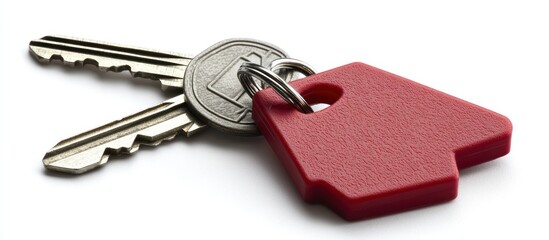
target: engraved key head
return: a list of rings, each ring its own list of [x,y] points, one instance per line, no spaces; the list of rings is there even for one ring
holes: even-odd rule
[[[272,44],[250,39],[228,39],[215,44],[195,57],[188,66],[185,74],[184,91],[189,109],[199,118],[214,128],[226,133],[238,135],[256,135],[260,134],[252,118],[251,112],[252,102],[250,97],[246,94],[237,77],[237,71],[243,62],[251,62],[267,66],[275,59],[288,57],[284,51]],[[290,80],[292,76],[288,75],[285,80]]]

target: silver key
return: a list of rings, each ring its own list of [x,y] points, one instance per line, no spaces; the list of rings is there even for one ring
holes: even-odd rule
[[[188,64],[192,61],[192,55],[181,54],[169,52],[162,52],[148,49],[132,47],[121,45],[62,36],[47,36],[30,42],[29,47],[32,54],[41,62],[50,62],[54,60],[61,60],[65,65],[74,66],[78,66],[91,65],[95,66],[101,71],[108,71],[119,72],[127,70],[135,77],[147,78],[160,81],[163,90],[183,87],[183,77]]]
[[[62,60],[66,65],[79,66],[87,64],[96,65],[101,71],[112,71],[131,70],[132,75],[161,81],[162,86],[176,89],[184,87],[184,93],[146,110],[59,142],[44,156],[43,163],[47,169],[77,174],[85,172],[105,164],[111,155],[136,152],[141,144],[155,146],[166,140],[173,139],[179,132],[189,136],[206,127],[206,124],[226,133],[238,135],[255,135],[260,134],[251,117],[251,100],[244,91],[237,78],[237,70],[243,62],[253,62],[267,66],[275,59],[287,57],[286,53],[274,45],[250,39],[229,39],[215,44],[192,59],[187,55],[150,50],[72,38],[48,36],[30,43],[30,50],[40,62],[50,62],[54,60]],[[287,75],[286,80],[292,77]]]
[[[128,154],[137,151],[141,144],[152,146],[157,146],[163,141],[172,139],[179,133],[184,133],[187,137],[193,134],[206,126],[195,119],[188,112],[185,105],[184,96],[181,94],[158,105],[122,119],[83,133],[60,142],[47,152],[44,157],[43,162],[46,168],[63,172],[79,174],[90,170],[106,163],[109,156],[124,153]]]

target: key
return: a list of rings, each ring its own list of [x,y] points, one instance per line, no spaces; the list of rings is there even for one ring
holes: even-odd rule
[[[271,44],[250,39],[228,39],[220,42],[205,50],[193,59],[187,54],[166,52],[69,37],[53,36],[47,36],[30,42],[29,49],[39,62],[49,63],[54,60],[61,60],[67,66],[82,66],[88,64],[97,66],[99,70],[118,72],[129,69],[133,76],[159,80],[163,89],[173,89],[184,92],[190,110],[197,117],[211,126],[226,133],[240,135],[258,135],[259,133],[251,117],[251,99],[247,96],[235,77],[239,66],[245,62],[254,62],[267,66],[275,59],[288,56],[283,50]],[[286,76],[287,81],[294,76]]]
[[[236,73],[243,62],[252,62],[268,66],[275,59],[287,57],[286,53],[272,44],[250,39],[230,39],[217,43],[191,59],[187,55],[142,49],[73,38],[48,36],[30,43],[30,50],[40,62],[49,62],[55,59],[61,60],[68,65],[78,66],[89,64],[97,66],[100,70],[109,71],[132,70],[132,75],[159,80],[163,86],[178,89],[184,93],[158,105],[135,114],[59,142],[44,156],[43,163],[46,168],[58,171],[77,174],[83,173],[105,164],[112,155],[135,152],[141,144],[155,146],[166,140],[170,140],[180,133],[190,136],[208,126],[230,134],[247,136],[260,134],[251,117],[251,100],[238,81]],[[287,75],[286,80],[291,79],[292,75]]]
[[[347,220],[355,220],[389,214],[456,199],[459,176],[458,170],[473,166],[505,155],[510,151],[512,123],[504,116],[404,78],[361,63],[354,63],[291,82],[288,87],[273,87],[258,92],[253,98],[253,118],[289,173],[305,201],[324,204]],[[247,79],[252,76],[275,85],[288,85],[260,66],[248,63],[240,67],[239,76],[246,89],[255,89]],[[317,112],[308,111],[299,104],[327,103],[331,106]],[[303,93],[303,101],[299,100],[299,93]],[[292,91],[297,92],[291,99]]]
[[[174,88],[178,89],[183,87],[183,78],[187,65],[192,61],[192,56],[190,55],[159,51],[141,48],[132,47],[121,45],[62,36],[45,36],[43,38],[31,41],[29,45],[30,51],[40,62],[48,63],[54,60],[58,60],[69,66],[77,66],[92,65],[97,67],[101,71],[121,72],[126,70],[130,72],[132,76],[150,79],[160,81],[162,89],[165,90]]]
[[[158,105],[111,123],[83,133],[60,142],[47,152],[43,160],[44,164],[48,169],[79,174],[90,170],[107,162],[109,156],[124,153],[128,154],[137,151],[141,144],[152,146],[157,146],[163,141],[173,139],[180,131],[189,137],[206,126],[195,119],[192,115],[188,114],[185,104],[184,95],[179,95],[171,99],[165,101]]]

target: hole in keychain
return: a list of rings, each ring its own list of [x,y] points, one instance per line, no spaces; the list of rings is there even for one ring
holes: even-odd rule
[[[334,85],[324,84],[313,84],[307,90],[302,91],[302,95],[304,99],[308,102],[315,113],[323,110],[328,108],[337,102],[341,97],[344,91],[339,87]]]
[[[316,97],[314,98],[309,95],[311,94],[306,94],[300,93],[303,97],[307,103],[309,103],[310,106],[314,113],[321,111],[331,106],[335,101],[328,100],[322,99],[318,100]],[[280,76],[284,76],[288,74],[295,74],[297,73],[297,77],[294,75],[294,80],[310,76],[311,75],[301,73],[296,71],[296,73],[293,72],[289,69],[278,69],[275,71],[271,70],[273,72]],[[267,84],[265,84],[261,86],[265,87],[263,88],[270,86]],[[311,90],[314,92],[315,90],[316,89]],[[322,95],[324,94],[320,94],[318,95]]]
[[[311,108],[312,108],[314,112],[318,112],[327,108],[331,106],[330,104],[322,103],[319,103],[315,104],[311,104]]]

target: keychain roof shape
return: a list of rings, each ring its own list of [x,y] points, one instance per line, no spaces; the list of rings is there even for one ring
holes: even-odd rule
[[[309,114],[301,113],[286,102],[271,88],[258,92],[253,98],[253,117],[264,135],[282,161],[306,201],[325,204],[347,220],[363,219],[407,210],[451,200],[457,196],[459,170],[503,156],[510,151],[512,124],[507,118],[497,113],[385,71],[360,63],[353,63],[289,83],[311,103],[327,103],[332,105],[323,110]]]

